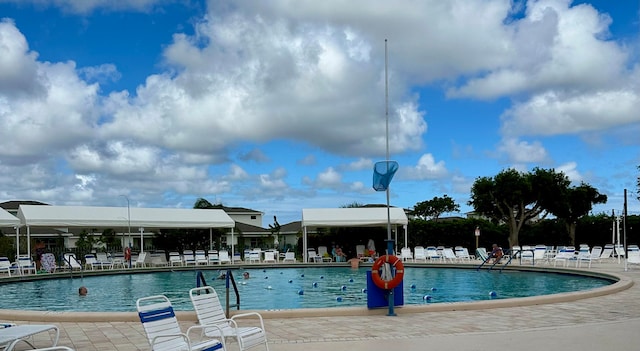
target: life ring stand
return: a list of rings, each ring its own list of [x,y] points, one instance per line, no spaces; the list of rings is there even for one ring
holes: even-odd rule
[[[372,272],[371,276],[373,281],[375,285],[382,289],[390,290],[398,286],[402,282],[404,274],[404,266],[402,261],[399,257],[392,255],[383,255],[376,260],[372,266]],[[387,281],[383,280],[380,275],[379,270],[384,263],[389,263],[391,266],[396,268],[395,274],[392,280]]]
[[[131,259],[131,249],[130,247],[126,247],[124,251],[124,258],[126,262],[130,261]]]

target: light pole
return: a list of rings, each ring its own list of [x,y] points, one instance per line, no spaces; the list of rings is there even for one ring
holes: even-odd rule
[[[120,195],[120,196],[125,198],[127,202],[127,212],[128,228],[129,248],[131,248],[131,225],[130,206],[130,202],[128,196],[124,195]],[[131,268],[131,259],[129,259],[129,268]]]
[[[478,249],[479,243],[480,231],[479,226],[476,226],[474,234],[475,234],[476,251]]]

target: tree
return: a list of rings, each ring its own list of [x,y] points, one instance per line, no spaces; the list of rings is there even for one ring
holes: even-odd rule
[[[567,188],[563,191],[557,194],[546,206],[550,213],[565,221],[566,229],[573,245],[575,245],[575,233],[578,220],[590,212],[594,204],[607,203],[607,196],[599,193],[596,189],[582,182],[579,186]]]
[[[433,199],[417,203],[414,207],[414,214],[422,219],[433,218],[436,222],[440,216],[444,213],[451,212],[458,212],[460,207],[452,198],[445,194],[443,197],[434,197]]]
[[[193,208],[196,209],[220,209],[223,207],[222,204],[213,204],[207,200],[203,198],[198,198],[194,204]]]
[[[280,235],[281,226],[278,222],[276,217],[274,214],[274,225],[270,224],[268,225],[270,229],[271,234],[274,238],[274,247],[275,245],[276,249],[279,243],[279,233]]]
[[[354,202],[340,206],[342,208],[360,208],[365,207],[365,205],[356,201],[354,201]]]
[[[476,179],[471,190],[471,199],[469,203],[478,213],[498,222],[505,222],[509,227],[509,246],[519,245],[519,232],[523,225],[530,220],[547,214],[546,205],[551,204],[554,194],[558,194],[570,185],[570,181],[562,172],[558,173],[553,169],[547,170],[536,168],[532,172],[523,173],[513,169],[504,170],[494,177],[481,177]]]

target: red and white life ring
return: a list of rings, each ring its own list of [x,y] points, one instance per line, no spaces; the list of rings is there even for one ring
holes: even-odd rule
[[[383,255],[377,259],[374,263],[372,267],[372,279],[375,285],[382,289],[386,289],[389,290],[394,288],[402,282],[404,273],[404,266],[401,259],[399,257],[392,255]],[[379,271],[383,264],[387,263],[396,268],[394,278],[388,281],[383,280],[381,276]]]

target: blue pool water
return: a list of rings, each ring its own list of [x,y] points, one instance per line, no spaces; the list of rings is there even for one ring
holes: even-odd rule
[[[135,300],[141,297],[158,294],[163,294],[169,297],[177,310],[193,310],[187,292],[197,284],[195,271],[166,272],[66,278],[4,284],[0,285],[0,309],[42,310],[55,311],[135,311]],[[525,297],[591,289],[611,284],[609,280],[564,274],[510,271],[499,272],[465,269],[408,267],[405,271],[404,282],[404,293],[405,305]],[[302,268],[277,268],[233,270],[241,298],[241,309],[267,310],[351,306],[366,306],[366,268],[354,269],[346,267],[306,267]],[[216,289],[224,304],[225,292],[225,281],[217,279],[220,270],[205,270],[204,275],[208,284]],[[77,292],[79,287],[85,285],[89,291],[88,296],[80,297]],[[250,272],[250,279],[242,279],[243,271]],[[233,294],[230,302],[236,302]]]

